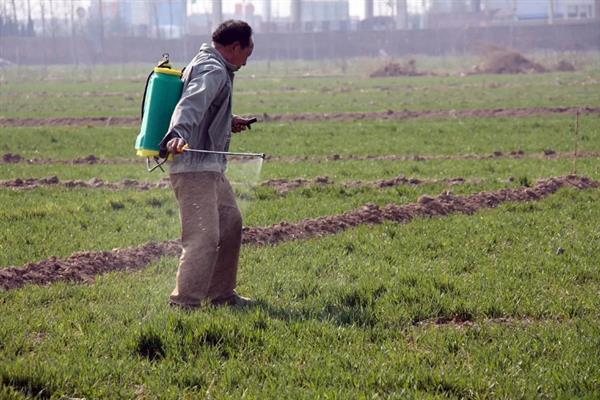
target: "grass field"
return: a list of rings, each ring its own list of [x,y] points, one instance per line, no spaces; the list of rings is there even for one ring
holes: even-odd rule
[[[441,68],[451,72],[450,76],[435,76],[368,79],[368,74],[382,64],[383,60],[349,60],[346,73],[335,63],[274,66],[270,68],[262,61],[241,71],[236,82],[235,111],[240,114],[248,113],[257,115],[314,112],[412,110],[429,110],[534,107],[587,106],[600,104],[600,57],[595,53],[583,53],[570,58],[578,60],[579,72],[554,72],[536,76],[504,76],[484,75],[460,76],[461,72],[467,71],[477,60],[454,59],[450,61],[430,60],[424,64],[423,68],[434,73]],[[9,118],[81,117],[100,116],[139,116],[144,83],[151,66],[134,65],[91,68],[50,68],[43,71],[24,68],[0,73],[4,97],[12,99],[0,110],[0,117]],[[559,56],[550,57],[538,56],[541,62],[551,65]]]
[[[190,312],[172,309],[167,304],[179,260],[167,256],[139,271],[113,272],[97,276],[93,283],[61,282],[0,291],[0,398],[133,398],[140,399],[213,398],[600,398],[600,189],[565,188],[541,200],[506,203],[474,213],[415,219],[406,224],[361,225],[337,234],[270,245],[247,245],[242,248],[238,291],[255,299],[257,305],[244,309],[211,308]],[[534,185],[536,180],[573,173],[600,181],[600,115],[582,114],[576,139],[574,114],[500,118],[426,118],[395,120],[267,122],[256,124],[250,133],[233,137],[232,151],[264,152],[275,157],[255,173],[256,164],[231,163],[230,176],[235,183],[247,228],[342,214],[370,203],[408,205],[449,190],[457,196]],[[449,76],[368,79],[375,62],[367,60],[250,66],[237,77],[233,111],[258,115],[287,113],[600,106],[600,64],[596,53],[578,57],[579,72],[534,75],[458,76],[474,59],[423,59],[423,68]],[[103,251],[178,238],[180,228],[177,205],[170,189],[137,190],[43,185],[33,189],[0,188],[0,284],[5,269],[85,251]],[[166,175],[160,172],[149,173],[133,153],[136,126],[76,126],[2,127],[0,151],[45,162],[0,163],[0,180],[39,178],[158,181]],[[115,74],[108,67],[1,70],[2,118],[39,118],[137,115],[146,66],[114,66]],[[327,176],[334,183],[299,187],[284,194],[261,183],[269,179],[310,179]],[[426,179],[465,178],[464,184],[426,183],[376,187],[371,183],[400,176]],[[72,160],[92,154],[106,164],[71,164]],[[47,78],[30,85],[19,80],[24,72]],[[589,154],[576,159],[570,156],[575,150]],[[519,150],[521,157],[506,156]]]

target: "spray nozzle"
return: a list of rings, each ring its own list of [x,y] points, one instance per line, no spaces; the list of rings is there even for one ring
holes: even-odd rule
[[[162,56],[157,65],[157,67],[162,68],[171,68],[170,60],[169,57],[169,53],[163,53]]]

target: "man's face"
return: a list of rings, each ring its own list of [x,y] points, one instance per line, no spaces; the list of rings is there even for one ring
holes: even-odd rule
[[[250,37],[249,44],[246,48],[242,48],[238,41],[233,44],[233,59],[231,63],[239,67],[245,66],[248,58],[250,57],[253,51],[254,47],[253,39]]]

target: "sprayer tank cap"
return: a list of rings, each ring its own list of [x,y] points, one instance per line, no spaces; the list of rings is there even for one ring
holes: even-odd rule
[[[181,70],[176,69],[166,68],[155,67],[154,70],[155,73],[170,75],[181,77],[182,73]]]

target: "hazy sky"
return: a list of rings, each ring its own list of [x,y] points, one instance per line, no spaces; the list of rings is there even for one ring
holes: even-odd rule
[[[30,0],[31,4],[33,18],[38,18],[41,13],[42,2],[48,14],[51,5],[56,15],[63,15],[71,10],[71,3],[74,3],[76,9],[80,6],[86,9],[89,5],[91,0]],[[232,13],[236,3],[254,3],[256,14],[262,14],[265,0],[223,0],[223,11],[226,13]],[[290,0],[271,0],[271,11],[273,16],[289,16],[290,12]],[[374,9],[375,15],[390,15],[390,8],[388,4],[395,4],[395,0],[374,0]],[[351,16],[364,17],[364,0],[349,0],[349,8]],[[194,5],[190,5],[191,10],[197,12],[210,12],[212,0],[196,0]],[[18,15],[26,15],[27,5],[27,0],[15,0]],[[408,0],[409,12],[417,12],[423,0]],[[6,7],[12,13],[12,9],[11,0],[0,0],[0,8]],[[139,1],[149,2],[153,0],[134,0]],[[109,2],[113,0],[103,0]],[[192,0],[187,0],[190,4]]]

